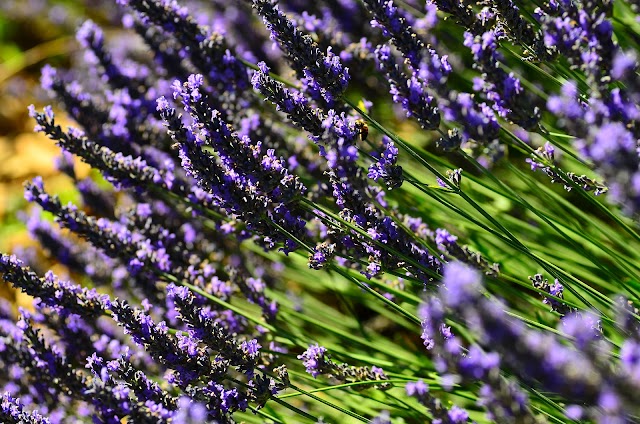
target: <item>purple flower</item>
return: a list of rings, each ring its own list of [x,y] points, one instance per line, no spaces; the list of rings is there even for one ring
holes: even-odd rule
[[[302,355],[298,355],[298,359],[302,360],[305,367],[307,373],[311,374],[314,378],[321,374],[323,370],[325,362],[325,358],[326,348],[325,348],[316,344],[310,346]]]
[[[472,52],[474,60],[474,67],[482,71],[482,77],[478,88],[482,90],[491,103],[493,108],[500,116],[505,117],[527,130],[534,128],[540,120],[540,110],[533,98],[523,91],[519,79],[512,73],[505,72],[500,66],[500,56],[497,51],[498,47],[497,40],[499,30],[485,31],[481,36],[466,31],[464,43]]]
[[[405,387],[407,395],[412,396],[425,396],[429,391],[428,385],[421,380],[415,382],[411,382],[407,383]]]
[[[482,278],[480,273],[473,268],[460,262],[452,262],[445,265],[443,276],[443,298],[447,304],[456,305],[462,305],[475,296],[482,286]]]
[[[0,255],[0,271],[3,275],[4,280],[32,296],[40,298],[42,302],[52,307],[86,316],[95,316],[104,312],[110,305],[108,296],[98,294],[95,289],[86,289],[67,281],[60,280],[49,270],[44,278],[39,277],[33,271],[14,256]]]
[[[396,164],[399,151],[392,141],[386,137],[383,140],[385,149],[379,156],[377,161],[369,167],[367,176],[375,181],[382,179],[390,190],[401,186],[403,181],[402,172],[402,168]]]

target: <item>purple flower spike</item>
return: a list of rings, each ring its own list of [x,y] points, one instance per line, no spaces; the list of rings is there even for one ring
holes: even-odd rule
[[[24,408],[24,404],[19,399],[13,398],[8,392],[4,392],[0,398],[0,420],[5,423],[36,424],[50,424],[50,421],[36,411],[30,412]]]
[[[301,78],[306,78],[309,89],[313,92],[320,93],[328,105],[332,105],[342,94],[346,90],[349,80],[348,69],[341,64],[340,58],[333,53],[330,48],[324,54],[310,36],[303,33],[286,17],[271,0],[253,0],[253,6],[262,17],[273,39],[277,40],[293,68]]]

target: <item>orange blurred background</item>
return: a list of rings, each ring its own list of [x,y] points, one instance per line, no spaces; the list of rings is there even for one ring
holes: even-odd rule
[[[48,104],[53,104],[57,121],[66,126],[64,114],[39,86],[40,69],[46,62],[61,67],[68,66],[70,56],[79,48],[74,37],[75,30],[88,16],[102,23],[114,18],[106,16],[93,16],[98,8],[91,8],[92,0],[78,1],[48,0],[3,0],[0,4],[0,253],[13,253],[36,247],[36,243],[30,238],[24,224],[20,219],[21,211],[29,210],[29,206],[23,198],[23,182],[40,174],[53,192],[60,193],[65,197],[74,197],[75,190],[70,179],[55,170],[54,159],[61,154],[59,148],[45,136],[33,132],[34,122],[28,115],[27,106],[34,103],[38,109]],[[4,283],[0,281],[0,296],[14,300],[17,305],[27,305],[31,301],[25,296],[14,292]],[[79,177],[85,177],[89,171],[89,166],[79,166],[75,169]],[[45,263],[47,268],[52,267],[56,273],[56,264]],[[40,252],[36,251],[37,257],[44,260]]]

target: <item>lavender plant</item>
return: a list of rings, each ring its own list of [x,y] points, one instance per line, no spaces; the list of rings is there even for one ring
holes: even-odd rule
[[[77,27],[78,53],[69,69],[42,67],[41,86],[51,95],[52,105],[28,107],[36,129],[60,146],[59,172],[75,184],[76,194],[53,194],[40,176],[25,182],[24,197],[34,207],[23,219],[45,257],[0,255],[0,274],[6,282],[34,299],[32,309],[0,308],[0,376],[3,423],[295,423],[640,422],[640,312],[639,157],[637,55],[640,32],[634,7],[608,1],[552,0],[537,6],[511,1],[359,1],[236,0],[232,1],[118,0],[102,7],[118,7],[125,37],[115,38],[90,19]],[[77,176],[77,160],[93,168],[90,178]]]

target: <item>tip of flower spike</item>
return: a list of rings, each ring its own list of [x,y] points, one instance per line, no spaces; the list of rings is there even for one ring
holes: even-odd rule
[[[31,180],[25,183],[25,189],[24,196],[27,201],[32,202],[36,199],[35,198],[34,189],[40,192],[44,191],[43,180],[41,176],[37,176]]]
[[[57,70],[46,63],[41,70],[41,75],[40,82],[43,89],[48,90],[52,89],[55,79],[57,76]]]
[[[270,71],[270,69],[266,64],[264,61],[260,61],[257,65],[260,71],[265,74],[268,75]]]
[[[98,26],[91,20],[87,20],[81,25],[76,33],[76,38],[80,44],[84,48],[91,48],[92,46],[99,45],[103,43],[103,33],[99,26]]]
[[[0,256],[0,264],[4,265],[8,265],[14,267],[20,267],[24,266],[24,263],[14,255],[10,255],[2,254]]]
[[[203,85],[204,83],[204,78],[202,74],[190,74],[187,80],[187,87],[188,87],[193,90],[197,89]]]
[[[162,96],[156,100],[156,105],[157,103],[156,109],[157,111],[162,112],[167,110],[170,108],[170,104],[164,96]]]
[[[324,361],[326,352],[326,348],[317,344],[313,345],[310,345],[308,349],[302,354],[297,356],[297,358],[303,360],[303,364],[306,368],[306,372],[310,374],[315,378],[321,373],[318,370]]]
[[[166,289],[167,295],[171,298],[176,298],[184,301],[185,300],[189,298],[190,294],[190,292],[188,288],[183,286],[178,286],[174,284],[169,284]]]
[[[44,107],[44,113],[47,119],[52,120],[54,119],[54,115],[52,107],[49,105],[48,105]]]

